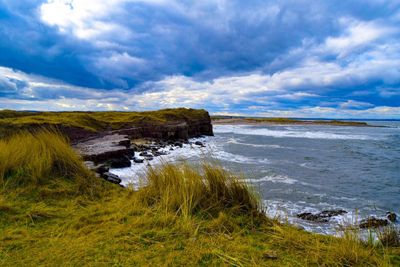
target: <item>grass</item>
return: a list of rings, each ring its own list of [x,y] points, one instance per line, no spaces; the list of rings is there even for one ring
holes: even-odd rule
[[[50,126],[50,128],[59,127],[66,127],[79,128],[91,132],[95,132],[107,130],[115,130],[123,128],[127,128],[140,125],[154,125],[173,122],[191,122],[203,119],[208,119],[208,112],[204,110],[189,109],[183,108],[165,109],[156,111],[140,112],[34,112],[3,110],[0,111],[0,138],[9,136],[13,134],[18,130],[28,130],[41,128]]]
[[[35,133],[23,132],[16,134],[11,138],[0,140],[0,185],[3,190],[11,188],[23,188],[36,187],[60,180],[64,182],[69,180],[69,182],[77,187],[76,190],[80,192],[89,192],[95,185],[95,179],[90,171],[85,168],[79,156],[72,150],[65,137],[54,131],[48,130],[42,130]],[[55,181],[49,181],[51,179]]]
[[[352,235],[346,235],[340,238],[309,233],[266,217],[262,211],[256,194],[236,177],[218,166],[206,164],[197,170],[186,164],[180,165],[165,164],[148,172],[145,178],[147,182],[139,191],[124,189],[96,178],[82,167],[79,157],[75,155],[64,138],[55,133],[45,132],[19,134],[7,140],[1,141],[1,175],[2,186],[0,190],[0,266],[130,266],[134,265],[169,266],[387,266],[400,264],[399,251],[395,248],[367,245]],[[12,158],[4,163],[8,156]],[[13,150],[18,152],[13,156]]]

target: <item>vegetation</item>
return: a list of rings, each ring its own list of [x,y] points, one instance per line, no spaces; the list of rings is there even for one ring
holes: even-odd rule
[[[208,113],[204,110],[200,110],[181,108],[176,109],[167,109],[155,111],[141,112],[33,112],[4,110],[0,111],[0,138],[12,135],[19,130],[28,130],[51,126],[52,128],[57,127],[74,127],[93,132],[133,127],[138,125],[149,124],[154,125],[171,122],[189,122],[201,119],[208,118]]]
[[[252,123],[265,123],[288,124],[303,124],[322,125],[345,126],[369,126],[367,123],[363,122],[350,121],[334,120],[304,120],[288,118],[278,118],[280,117],[272,118],[250,117],[240,117],[218,116],[212,116],[212,121],[222,122],[227,121],[231,122]]]
[[[0,140],[0,186],[5,190],[12,188],[20,189],[23,188],[37,188],[43,185],[47,185],[52,184],[57,185],[58,182],[68,182],[74,186],[74,191],[81,193],[89,193],[95,189],[98,183],[91,172],[85,167],[77,154],[73,151],[64,137],[56,132],[48,130],[42,130],[36,133],[31,133],[27,132],[16,134],[12,138]]]
[[[261,210],[256,194],[235,176],[217,166],[205,164],[201,169],[195,169],[187,165],[174,165],[166,164],[147,173],[143,187],[137,191],[125,189],[97,178],[84,168],[79,158],[69,147],[65,139],[52,132],[22,133],[0,143],[0,266],[101,266],[162,265],[205,266],[214,265],[237,266],[394,266],[400,263],[399,251],[394,248],[386,248],[380,245],[375,246],[364,244],[352,234],[339,238],[309,233],[266,217]]]

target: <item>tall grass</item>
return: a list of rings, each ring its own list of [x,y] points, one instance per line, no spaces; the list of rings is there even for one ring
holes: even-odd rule
[[[90,171],[86,169],[80,158],[72,149],[68,143],[67,139],[55,131],[49,130],[40,130],[35,133],[23,132],[13,135],[11,138],[0,140],[0,184],[3,188],[31,186],[39,186],[51,182],[52,179],[63,178],[73,181],[79,191],[88,189],[93,186],[94,178]]]
[[[229,173],[221,167],[208,164],[203,164],[200,172],[187,164],[179,164],[177,165],[164,163],[161,167],[151,168],[147,173],[146,182],[146,186],[139,191],[143,199],[150,205],[157,205],[169,211],[175,211],[184,216],[190,216],[199,212],[203,214],[214,216],[218,215],[222,210],[236,214],[255,215],[261,214],[261,210],[259,200],[257,196],[248,185],[242,182],[236,177]]]

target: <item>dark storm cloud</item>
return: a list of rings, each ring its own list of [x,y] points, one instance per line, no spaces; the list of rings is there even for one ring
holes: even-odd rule
[[[278,110],[311,109],[316,112],[322,107],[334,108],[338,110],[365,110],[380,106],[398,108],[400,77],[400,49],[399,45],[400,1],[371,1],[212,1],[114,0],[108,1],[82,0],[16,1],[7,0],[0,3],[0,64],[3,68],[3,76],[0,80],[0,97],[26,99],[28,94],[36,101],[42,99],[79,99],[84,103],[101,95],[108,94],[108,104],[113,108],[144,108],[162,100],[165,106],[174,106],[180,103],[195,107],[207,106],[214,112],[234,112],[261,113],[271,108]],[[25,90],[16,90],[10,80],[17,72],[25,80]],[[137,101],[125,101],[125,94],[137,97]],[[114,98],[106,92],[113,92]],[[46,85],[40,84],[42,78]]]

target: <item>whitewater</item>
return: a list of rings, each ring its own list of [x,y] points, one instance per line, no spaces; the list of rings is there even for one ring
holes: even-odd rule
[[[214,137],[205,137],[191,140],[204,142],[204,148],[185,143],[182,148],[171,151],[167,146],[164,151],[169,154],[142,164],[134,164],[129,168],[111,170],[123,179],[123,184],[137,187],[146,182],[142,179],[148,167],[158,165],[164,162],[175,162],[186,161],[198,165],[201,161],[215,160],[227,169],[238,174],[260,192],[265,209],[268,215],[300,226],[311,231],[328,234],[336,234],[341,226],[351,224],[369,216],[383,217],[388,211],[400,213],[400,134],[400,122],[373,122],[388,127],[350,127],[318,125],[214,125]],[[296,215],[302,212],[317,212],[329,209],[345,209],[347,214],[334,217],[327,223],[317,223],[300,220]]]

